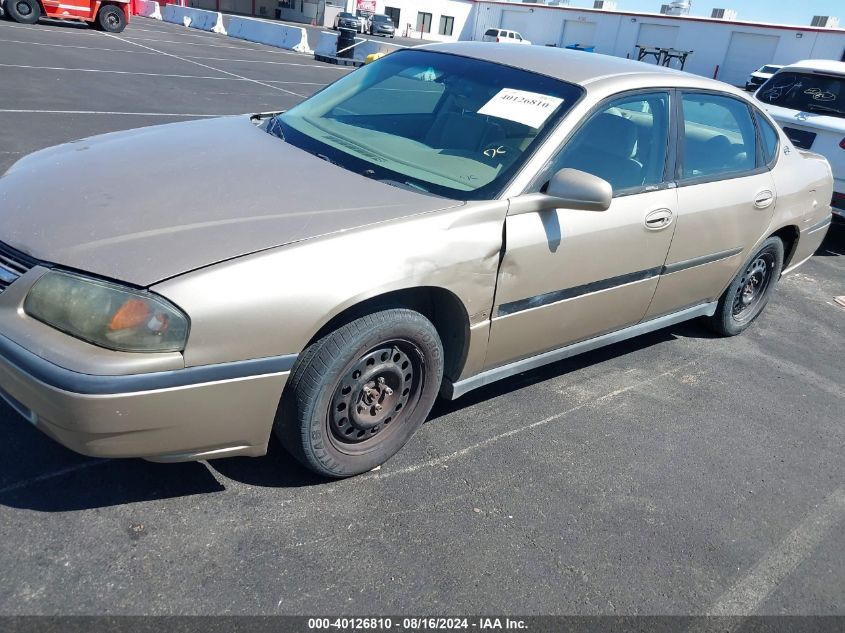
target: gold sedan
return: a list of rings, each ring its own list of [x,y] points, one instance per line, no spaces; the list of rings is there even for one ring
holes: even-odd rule
[[[504,47],[483,43],[456,43],[398,51],[348,75],[288,112],[180,123],[90,138],[38,152],[18,162],[0,180],[0,395],[35,426],[67,446],[85,454],[173,461],[265,453],[272,432],[307,467],[334,478],[368,471],[393,456],[423,423],[439,393],[453,399],[483,385],[566,357],[701,316],[722,335],[738,335],[760,315],[780,276],[805,262],[819,246],[831,221],[832,174],[824,157],[797,150],[774,122],[741,92],[722,83],[622,59],[542,47]]]

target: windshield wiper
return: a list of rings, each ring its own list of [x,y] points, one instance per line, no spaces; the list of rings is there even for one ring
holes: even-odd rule
[[[266,132],[284,141],[286,140],[278,116],[273,116],[268,122],[265,129]]]
[[[360,174],[366,177],[388,185],[403,189],[426,193],[430,193],[428,190],[421,186],[408,181],[398,181],[393,179],[376,177],[374,170],[368,169]]]
[[[807,110],[812,111],[830,113],[842,115],[845,115],[845,110],[830,107],[818,104],[810,104]]]

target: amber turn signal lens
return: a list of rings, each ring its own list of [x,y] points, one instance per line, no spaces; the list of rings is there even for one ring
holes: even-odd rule
[[[148,320],[150,313],[149,305],[146,302],[139,299],[129,299],[119,308],[112,318],[109,325],[109,329],[113,331],[138,327],[144,324]]]

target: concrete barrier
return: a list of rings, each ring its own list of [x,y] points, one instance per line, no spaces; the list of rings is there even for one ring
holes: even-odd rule
[[[366,61],[367,56],[376,53],[382,53],[387,54],[406,47],[376,40],[355,37],[355,46],[351,49],[352,58],[338,58],[336,54],[337,50],[337,42],[339,34],[325,31],[320,33],[320,37],[314,52],[315,60],[331,63],[360,66]]]
[[[317,45],[314,51],[315,56],[330,57],[336,55],[337,45],[339,34],[335,32],[322,31],[320,34]]]
[[[159,3],[151,0],[136,0],[136,14],[145,17],[162,20],[162,16]]]
[[[400,45],[392,44],[371,39],[359,45],[352,49],[353,53],[353,58],[357,61],[365,61],[367,56],[374,53],[383,53],[387,54],[406,47]]]
[[[184,7],[173,4],[167,4],[162,11],[162,16],[164,21],[183,25],[188,27],[221,34],[226,35],[226,30],[223,24],[223,17],[221,13],[188,7]]]
[[[265,21],[246,17],[232,16],[229,22],[228,35],[237,38],[303,53],[311,53],[305,29],[301,27],[295,27],[284,24]]]

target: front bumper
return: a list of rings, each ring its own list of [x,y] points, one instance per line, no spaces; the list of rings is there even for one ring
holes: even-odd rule
[[[0,397],[32,424],[63,445],[79,453],[100,457],[141,457],[158,461],[181,461],[238,455],[265,455],[279,399],[296,356],[275,357],[242,362],[139,374],[104,376],[80,373],[59,366],[27,350],[0,334]]]
[[[395,29],[391,29],[382,27],[374,27],[372,30],[372,34],[381,35],[394,36],[395,32]]]

